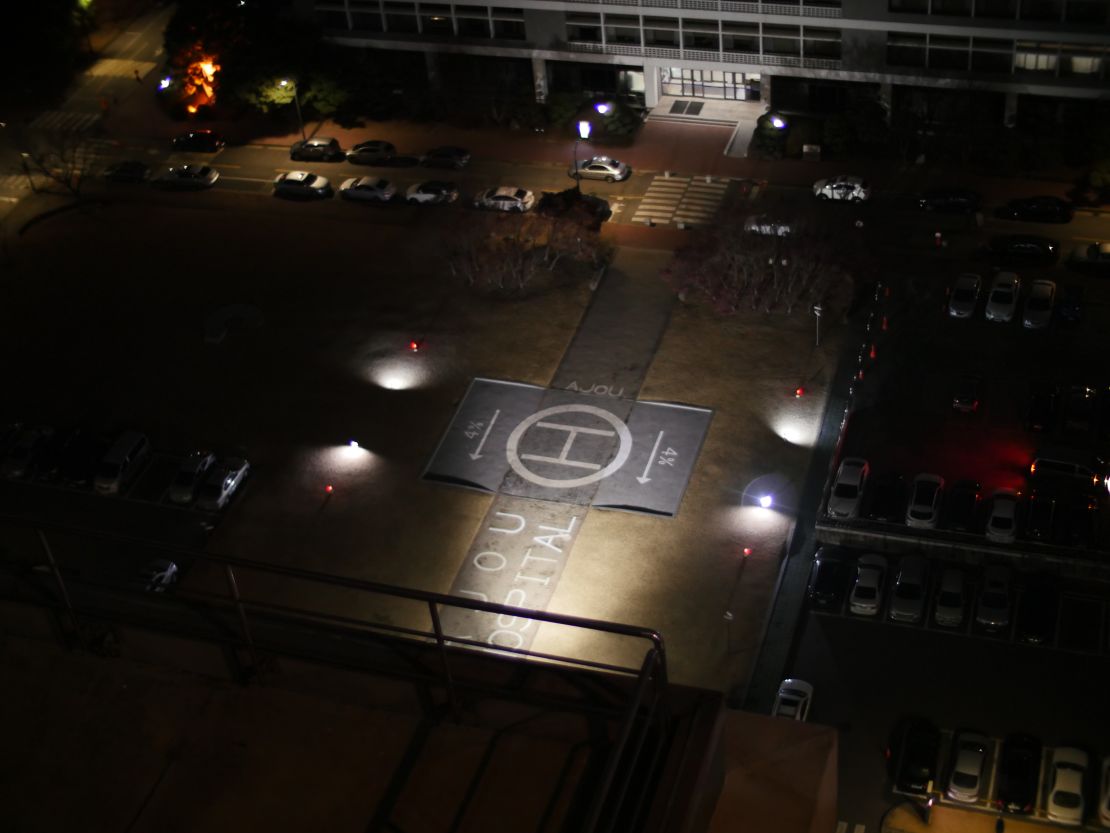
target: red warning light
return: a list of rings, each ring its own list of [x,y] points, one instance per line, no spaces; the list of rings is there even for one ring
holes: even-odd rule
[[[864,377],[864,372],[862,368],[858,371],[857,376],[857,380],[858,380],[862,381]]]
[[[328,483],[325,487],[325,492],[330,495],[333,491],[333,485]]]
[[[870,359],[875,360],[877,352],[876,349],[876,344],[871,344],[869,353]]]
[[[885,332],[888,328],[888,321],[887,316],[883,315],[881,322],[881,330]]]
[[[753,551],[751,547],[744,547],[742,551],[745,558],[751,555]]]
[[[795,398],[801,398],[805,392],[803,387],[799,385],[794,392]]]
[[[417,340],[411,340],[409,343],[409,348],[411,352],[418,352],[421,346],[421,342]]]

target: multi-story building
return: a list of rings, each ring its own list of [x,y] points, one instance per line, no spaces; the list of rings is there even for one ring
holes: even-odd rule
[[[777,98],[794,90],[834,89],[862,83],[872,85],[886,101],[900,89],[972,91],[997,97],[1000,111],[1012,118],[1022,96],[1088,100],[1110,98],[1110,0],[654,0],[474,0],[467,4],[413,0],[298,0],[310,6],[331,39],[344,44],[426,53],[430,73],[435,75],[436,55],[452,53],[531,60],[537,98],[545,98],[556,70],[607,68],[612,89],[640,92],[650,107],[663,95],[728,99]]]

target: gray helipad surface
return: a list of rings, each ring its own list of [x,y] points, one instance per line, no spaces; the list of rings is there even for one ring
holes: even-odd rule
[[[480,378],[474,380],[425,471],[425,478],[524,498],[674,516],[677,512],[712,415],[707,409],[661,403],[642,402]]]

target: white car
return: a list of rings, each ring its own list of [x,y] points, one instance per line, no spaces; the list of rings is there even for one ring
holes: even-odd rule
[[[178,504],[187,504],[192,502],[196,495],[196,490],[203,480],[208,471],[216,461],[215,455],[206,451],[194,451],[185,458],[180,465],[168,493],[169,500]]]
[[[944,568],[941,576],[934,609],[934,618],[938,626],[957,628],[963,625],[966,606],[966,587],[964,574],[961,569],[954,567]]]
[[[148,561],[138,572],[138,581],[147,592],[163,592],[178,581],[178,567],[173,561],[162,558]]]
[[[806,721],[813,697],[814,690],[811,684],[799,679],[787,678],[781,682],[772,710],[772,716],[779,716],[784,717],[802,722]]]
[[[977,624],[990,631],[1004,631],[1010,626],[1011,594],[1010,572],[1006,567],[995,565],[984,568],[983,580],[978,599],[975,620]]]
[[[939,517],[944,485],[944,478],[936,474],[922,473],[914,478],[905,517],[906,525],[913,528],[935,528]]]
[[[222,509],[227,504],[246,478],[250,470],[250,466],[247,460],[240,458],[227,458],[211,467],[198,493],[197,505],[201,510],[214,511]]]
[[[789,223],[772,219],[767,215],[751,215],[744,222],[744,232],[765,236],[785,237],[790,235],[792,230]]]
[[[1012,320],[1015,312],[1020,286],[1020,278],[1013,272],[1000,272],[994,277],[988,296],[985,312],[985,316],[988,321],[1000,322],[1004,323]]]
[[[965,319],[973,316],[980,295],[982,282],[979,275],[971,273],[964,273],[957,278],[949,295],[948,312],[949,316],[954,318]]]
[[[1110,827],[1110,754],[1102,759],[1098,809],[1099,817],[1099,822],[1105,827]]]
[[[524,189],[506,186],[487,189],[479,193],[474,202],[476,208],[522,213],[531,209],[535,204],[535,197],[532,192]]]
[[[408,203],[415,204],[432,204],[451,203],[457,201],[459,194],[458,188],[453,182],[437,181],[433,180],[411,185],[407,190],[405,198]]]
[[[977,733],[962,732],[957,737],[954,747],[952,770],[946,795],[952,800],[964,803],[974,803],[979,800],[983,785],[983,777],[987,754],[987,738]]]
[[[869,463],[861,458],[845,458],[839,466],[827,504],[827,515],[833,518],[854,518],[858,516],[862,497],[869,475]]]
[[[1067,826],[1082,826],[1085,813],[1084,788],[1084,779],[1088,764],[1087,753],[1077,748],[1059,747],[1053,751],[1048,779],[1049,791],[1046,803],[1047,816],[1051,820]]]
[[[329,197],[332,191],[330,183],[326,178],[307,171],[289,171],[278,175],[274,180],[273,190],[275,195],[295,197]]]
[[[925,558],[918,556],[905,556],[900,560],[896,577],[892,587],[890,608],[888,615],[892,621],[911,623],[918,623],[923,617],[927,586],[928,563]]]
[[[1035,280],[1030,285],[1030,290],[1025,302],[1023,317],[1023,327],[1030,329],[1045,329],[1050,324],[1055,301],[1056,285],[1052,280]]]
[[[867,201],[872,193],[869,184],[860,177],[852,175],[839,175],[828,179],[821,179],[814,183],[813,188],[814,195],[823,200],[836,200],[854,202]]]
[[[340,196],[345,199],[384,203],[393,199],[397,192],[396,187],[386,179],[369,176],[346,179],[339,187]]]
[[[621,161],[604,156],[595,156],[589,159],[577,161],[577,168],[573,167],[568,170],[568,176],[575,178],[602,180],[608,182],[616,182],[625,180],[631,176],[632,170],[628,165]]]
[[[170,190],[200,190],[211,188],[219,178],[219,173],[208,165],[186,165],[167,168],[151,181],[154,186]]]
[[[851,613],[862,616],[876,616],[879,611],[887,565],[885,558],[875,554],[865,554],[858,559],[856,578],[849,599],[849,609]]]
[[[1017,509],[1019,501],[1019,495],[1013,489],[998,489],[993,495],[990,513],[987,519],[985,533],[988,540],[1004,543],[1009,543],[1014,541],[1016,537],[1017,521]]]

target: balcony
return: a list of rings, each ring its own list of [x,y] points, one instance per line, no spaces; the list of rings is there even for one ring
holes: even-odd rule
[[[568,2],[592,5],[611,5],[677,8],[702,11],[733,13],[758,14],[830,19],[842,17],[842,8],[825,5],[764,3],[758,2],[738,2],[734,0],[565,0]]]
[[[639,46],[623,44],[604,44],[593,42],[572,42],[566,43],[566,48],[572,52],[619,55],[652,58],[661,58],[710,62],[751,64],[829,70],[836,70],[842,68],[842,61],[838,59],[784,55],[749,53],[709,50],[672,48],[657,46]]]

